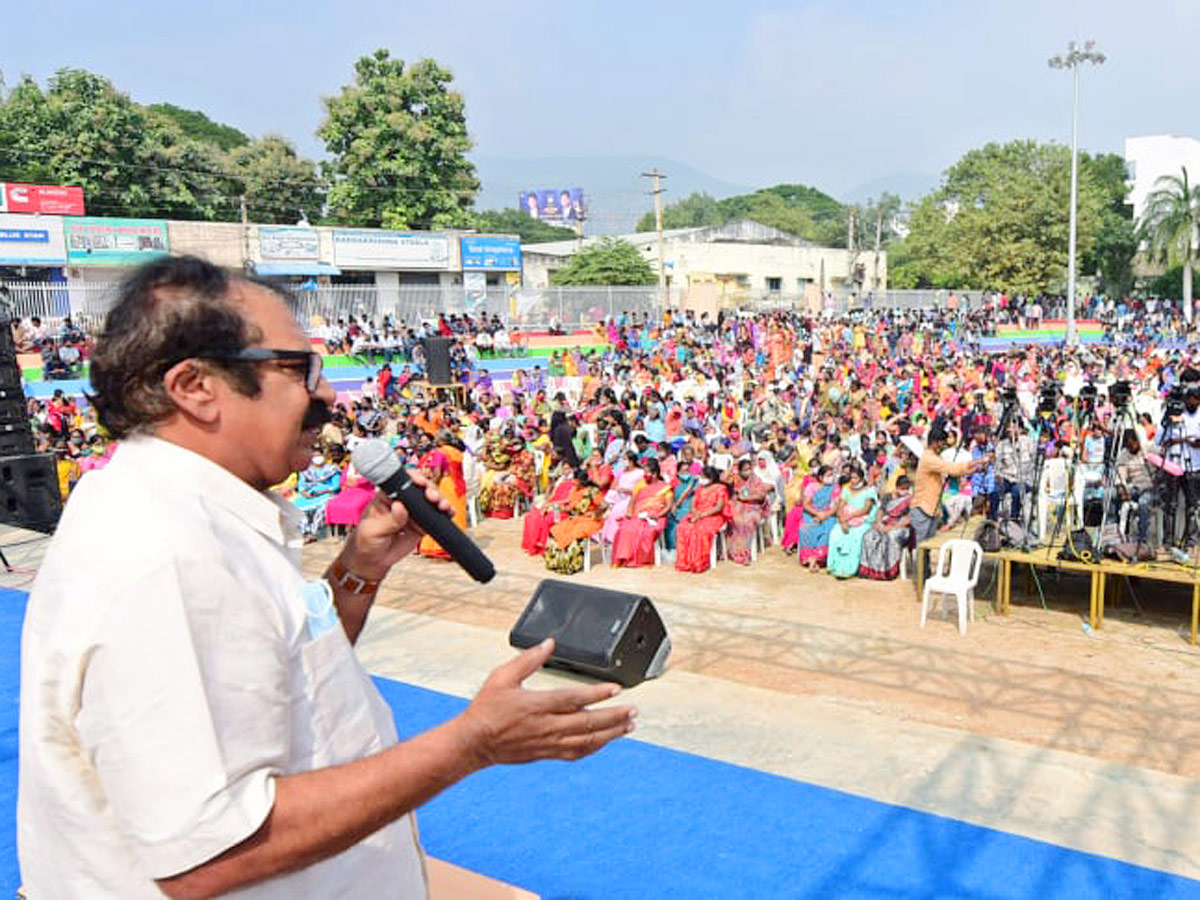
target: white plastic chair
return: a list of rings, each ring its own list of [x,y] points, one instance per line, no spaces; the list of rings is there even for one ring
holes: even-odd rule
[[[1082,472],[1076,472],[1073,495],[1068,502],[1067,494],[1069,478],[1068,460],[1058,457],[1045,460],[1038,492],[1038,526],[1040,539],[1044,544],[1053,527],[1054,516],[1052,510],[1056,511],[1058,506],[1068,505],[1065,528],[1078,527],[1082,524],[1085,486]]]
[[[982,547],[977,542],[958,539],[952,539],[943,544],[939,551],[936,567],[933,573],[925,582],[922,602],[920,626],[925,627],[931,594],[953,595],[958,605],[959,632],[966,634],[968,620],[974,620],[974,597],[973,592],[979,577],[983,555]]]
[[[1136,520],[1138,504],[1131,501],[1125,501],[1121,503],[1119,514],[1119,531],[1128,540],[1130,533],[1130,519],[1134,521],[1133,527],[1136,531]],[[1149,537],[1152,544],[1164,544],[1164,514],[1161,506],[1156,506],[1153,510],[1151,520],[1151,533]]]
[[[714,535],[710,548],[710,570],[715,568],[719,559],[724,558],[728,558],[724,527]]]
[[[583,560],[583,572],[590,572],[592,565],[591,559],[593,550],[599,550],[602,565],[606,560],[606,545],[603,541],[602,535],[598,532],[587,539],[584,547]]]

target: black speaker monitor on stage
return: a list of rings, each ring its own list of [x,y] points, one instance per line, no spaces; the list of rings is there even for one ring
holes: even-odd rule
[[[430,337],[425,340],[424,345],[426,361],[427,379],[432,386],[449,385],[453,383],[450,356],[451,339],[443,337]]]
[[[522,649],[536,645],[549,636],[555,638],[556,648],[549,664],[629,687],[660,674],[672,647],[663,622],[650,600],[645,596],[545,578],[538,586],[529,603],[510,632],[510,645]]]
[[[54,531],[62,512],[55,454],[48,453],[0,457],[0,522],[48,534]]]

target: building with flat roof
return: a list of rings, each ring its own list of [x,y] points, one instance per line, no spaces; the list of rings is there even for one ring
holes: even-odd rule
[[[1157,180],[1164,175],[1179,175],[1183,169],[1187,169],[1189,181],[1192,185],[1200,183],[1200,140],[1188,137],[1165,134],[1130,137],[1124,141],[1124,154],[1129,173],[1129,184],[1128,203],[1132,205],[1135,221],[1140,221],[1145,211],[1147,197],[1155,188]]]
[[[887,289],[887,253],[882,251],[820,247],[810,241],[752,220],[739,220],[720,226],[668,229],[663,232],[663,264],[671,305],[710,312],[761,300],[791,301],[817,309],[822,294],[831,291],[866,295]],[[551,278],[583,246],[591,245],[602,237],[523,245],[524,285],[535,290],[549,286]],[[658,269],[658,236],[652,231],[620,236],[641,251],[655,273]]]

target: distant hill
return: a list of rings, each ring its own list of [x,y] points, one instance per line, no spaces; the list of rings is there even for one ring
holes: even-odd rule
[[[843,202],[852,204],[863,203],[878,199],[885,192],[897,195],[906,203],[914,202],[936,188],[940,182],[940,176],[932,174],[903,173],[873,179],[843,194],[842,198]]]
[[[666,204],[700,191],[718,199],[747,192],[747,188],[716,179],[675,160],[654,156],[623,155],[607,157],[500,158],[483,156],[473,158],[482,187],[475,204],[476,210],[516,208],[521,190],[582,187],[588,199],[588,219],[585,227],[588,234],[619,234],[632,232],[639,218],[653,207],[649,179],[641,178],[639,174],[656,168],[668,176],[663,183]]]

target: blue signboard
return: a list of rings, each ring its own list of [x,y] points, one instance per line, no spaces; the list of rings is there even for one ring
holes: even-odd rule
[[[516,238],[490,237],[461,237],[461,258],[463,270],[520,270],[522,266],[520,240]]]

